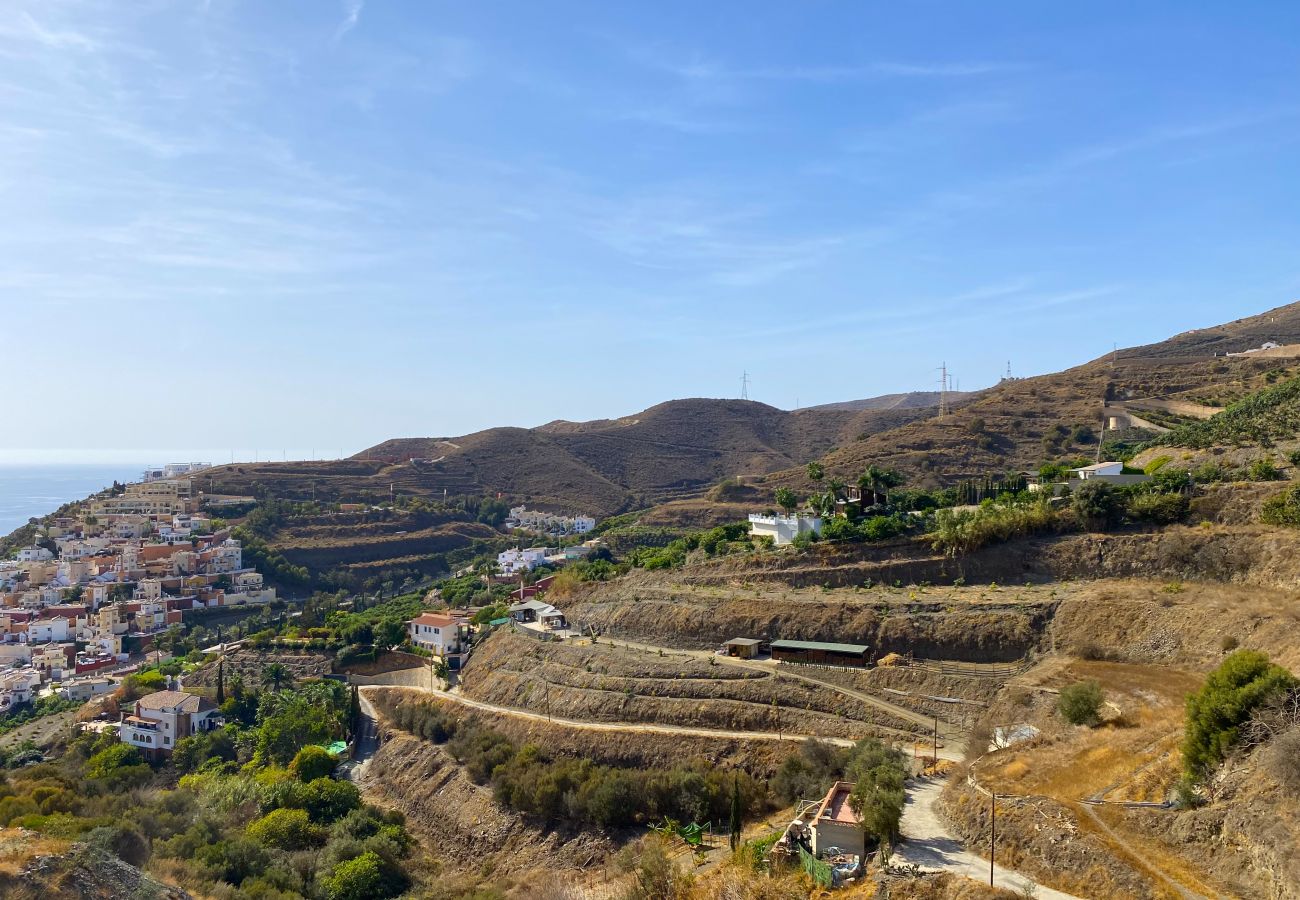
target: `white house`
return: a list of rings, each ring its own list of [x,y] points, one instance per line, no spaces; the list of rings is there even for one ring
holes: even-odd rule
[[[498,554],[498,565],[502,573],[508,575],[516,575],[525,571],[529,571],[546,562],[546,548],[534,548],[522,549],[514,548]]]
[[[813,516],[749,514],[749,519],[751,530],[751,535],[771,537],[778,546],[790,544],[797,536],[818,533],[822,530],[822,518]]]
[[[453,670],[459,667],[460,655],[464,652],[466,644],[465,626],[450,615],[434,613],[425,613],[407,622],[408,634],[412,644],[433,654],[446,659]]]
[[[25,667],[0,673],[0,712],[7,712],[18,706],[32,701],[41,683],[41,675],[35,668]]]
[[[37,546],[32,546],[20,549],[17,554],[17,561],[22,562],[42,562],[52,560],[55,556],[49,549]]]
[[[1124,463],[1120,462],[1101,462],[1071,470],[1074,477],[1082,480],[1086,480],[1096,477],[1117,476],[1123,474]]]
[[[171,753],[177,740],[195,733],[211,730],[216,726],[216,706],[205,698],[175,690],[166,690],[147,695],[136,701],[133,713],[123,715],[120,728],[120,741],[143,750],[148,756],[155,757]]]

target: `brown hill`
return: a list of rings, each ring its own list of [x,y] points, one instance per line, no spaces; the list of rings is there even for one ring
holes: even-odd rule
[[[914,392],[892,394],[859,400],[846,401],[819,405],[806,408],[814,410],[841,410],[854,411],[878,409],[915,409],[936,407],[940,405],[941,393],[937,391],[918,391]],[[971,392],[949,391],[948,396],[949,402],[955,403],[969,396]]]
[[[1283,345],[1300,343],[1300,307],[1300,302],[1221,326],[1187,332],[1160,343],[1124,350],[1056,374],[1005,381],[965,401],[945,417],[930,416],[841,445],[822,459],[828,473],[850,480],[871,464],[895,468],[908,475],[912,484],[932,485],[1003,472],[1036,469],[1043,462],[1073,456],[1094,456],[1102,432],[1104,408],[1134,401],[1137,408],[1143,400],[1186,401],[1188,406],[1220,406],[1262,387],[1278,376],[1300,370],[1300,360],[1267,355],[1224,356],[1261,346],[1266,340]],[[771,486],[812,487],[799,466],[768,477]]]
[[[393,493],[425,497],[502,495],[539,507],[603,515],[697,494],[726,477],[763,475],[817,458],[840,444],[932,414],[929,408],[783,411],[760,403],[738,400],[689,399],[666,402],[621,419],[580,422],[555,421],[536,428],[495,428],[460,437],[393,439],[366,450],[345,461],[224,465],[203,474],[200,488],[215,493],[252,493],[259,490],[294,499],[381,499]]]

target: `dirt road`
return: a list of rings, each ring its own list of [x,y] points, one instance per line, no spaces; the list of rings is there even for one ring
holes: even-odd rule
[[[916,779],[910,783],[901,826],[903,841],[891,859],[891,866],[916,865],[927,871],[944,871],[988,883],[989,861],[965,849],[951,834],[938,815],[936,805],[943,787],[942,782],[931,779]],[[1077,897],[1037,884],[1022,874],[995,864],[993,872],[995,886],[1023,893],[1031,889],[1036,900],[1081,900]]]

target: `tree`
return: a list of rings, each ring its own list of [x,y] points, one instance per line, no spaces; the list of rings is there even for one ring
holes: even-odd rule
[[[1300,683],[1290,672],[1271,662],[1267,655],[1258,651],[1240,650],[1228,656],[1207,678],[1201,689],[1188,697],[1183,752],[1184,768],[1191,778],[1203,778],[1224,759],[1238,740],[1241,728],[1256,708]]]
[[[741,840],[742,830],[742,809],[738,775],[734,775],[733,780],[733,788],[730,812],[730,846],[733,853],[738,849]]]
[[[1108,483],[1095,480],[1087,480],[1074,491],[1072,502],[1072,509],[1081,526],[1091,531],[1103,530],[1115,524],[1119,519],[1123,508],[1122,499]]]
[[[359,689],[357,685],[353,683],[350,694],[348,718],[349,726],[349,736],[353,736],[360,730],[362,721],[362,710],[359,698]]]
[[[776,490],[774,496],[775,501],[783,510],[789,516],[798,505],[798,499],[794,492],[788,488],[782,487]]]
[[[901,485],[905,479],[897,471],[890,469],[882,469],[873,464],[857,479],[860,506],[863,511],[869,506],[874,506],[888,501],[888,491]],[[868,493],[871,499],[869,505],[867,501]]]
[[[859,817],[864,831],[883,843],[891,843],[897,838],[905,800],[904,782],[905,776],[904,759],[900,753],[872,739],[863,739],[852,749],[845,776],[855,783],[849,798],[849,805]]]
[[[265,666],[261,673],[261,681],[263,685],[270,687],[272,691],[278,691],[292,683],[292,675],[284,665],[277,662]]]
[[[302,748],[294,757],[290,765],[290,769],[301,782],[308,783],[320,778],[327,778],[333,775],[337,763],[336,759],[323,748],[316,745],[310,745]]]
[[[377,646],[388,649],[402,643],[407,638],[407,630],[406,623],[400,619],[390,618],[385,618],[373,626],[374,641]]]
[[[1100,710],[1103,700],[1102,689],[1096,680],[1085,680],[1062,688],[1058,697],[1057,709],[1060,714],[1069,724],[1094,726],[1100,723]]]
[[[219,660],[218,664],[215,703],[219,708],[225,701],[224,672],[224,660]]]
[[[825,475],[825,470],[823,464],[815,462],[809,462],[806,466],[806,471],[809,479],[816,483],[820,483]]]

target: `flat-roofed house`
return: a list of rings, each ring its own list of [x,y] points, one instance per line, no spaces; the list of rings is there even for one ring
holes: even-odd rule
[[[859,816],[854,812],[849,803],[849,798],[855,783],[839,781],[835,783],[827,793],[810,825],[813,854],[818,857],[843,853],[855,855],[861,858],[865,856],[865,833]]]

